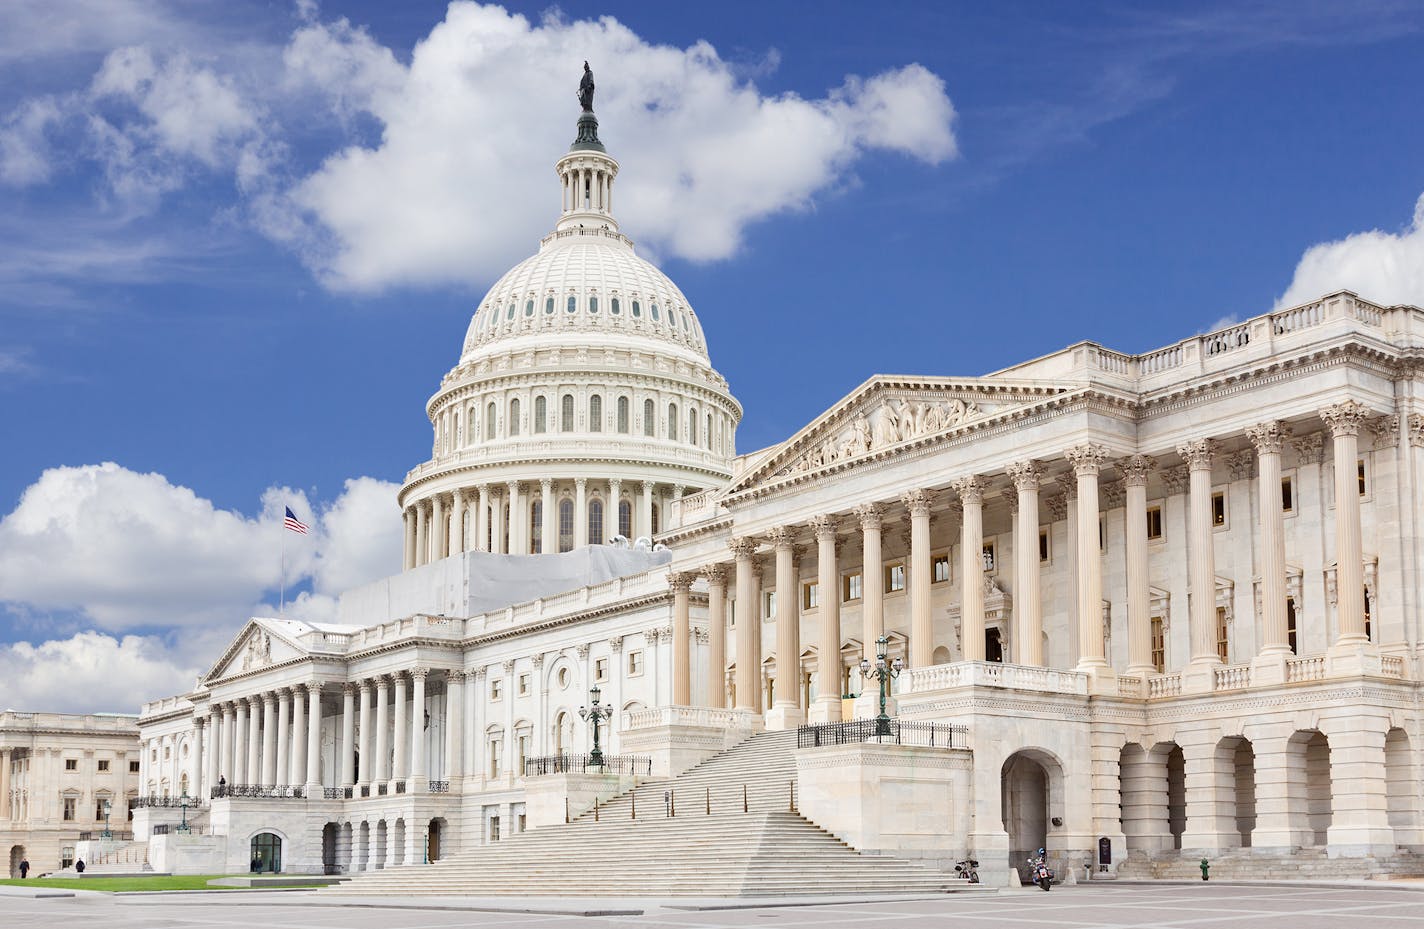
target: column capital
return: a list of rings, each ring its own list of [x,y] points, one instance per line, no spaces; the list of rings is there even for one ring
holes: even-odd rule
[[[1320,417],[1330,429],[1333,437],[1357,436],[1361,425],[1373,413],[1366,407],[1353,399],[1348,399],[1341,402],[1324,407],[1319,412]]]
[[[721,564],[714,564],[703,567],[701,570],[702,575],[707,579],[709,586],[720,586],[725,587],[727,578],[727,574],[725,566]]]
[[[1187,485],[1189,477],[1188,469],[1184,466],[1177,466],[1163,470],[1162,477],[1164,487],[1169,495],[1175,495],[1184,491]]]
[[[546,657],[544,652],[536,652],[530,656],[531,664],[537,669],[542,667]]]
[[[686,592],[690,590],[696,575],[694,572],[670,572],[668,575],[668,581],[670,589],[675,593]]]
[[[885,509],[883,504],[876,502],[862,503],[855,507],[853,512],[863,529],[877,529],[881,527]]]
[[[509,675],[513,672],[515,661],[511,659],[504,659],[500,664],[501,669],[505,675]]]
[[[1182,443],[1177,448],[1177,452],[1187,464],[1190,470],[1210,470],[1216,444],[1211,438],[1203,438]]]
[[[656,481],[645,480],[641,482],[644,493],[651,493],[656,485]]]
[[[1010,464],[1006,469],[1007,473],[1015,487],[1020,492],[1037,489],[1041,482],[1043,475],[1042,467],[1035,460],[1027,460]]]
[[[755,538],[743,536],[733,538],[728,541],[728,548],[738,561],[751,558],[759,544]]]
[[[1117,469],[1122,476],[1122,482],[1124,486],[1146,486],[1151,472],[1156,469],[1156,463],[1151,457],[1139,454],[1135,454],[1119,459],[1116,465]]]
[[[206,715],[196,715],[193,717],[195,728],[202,729],[206,723],[208,718]]]
[[[901,494],[901,501],[912,517],[928,517],[934,501],[933,493],[926,489],[914,489]]]
[[[354,694],[360,689],[357,683],[348,681],[341,684],[343,694]]]
[[[413,680],[425,680],[428,676],[431,669],[423,666],[418,666],[411,669],[409,672]]]
[[[553,479],[549,477],[544,477],[540,479],[541,492],[548,493],[552,492]]]
[[[959,497],[962,504],[982,504],[984,491],[986,487],[986,481],[979,475],[970,475],[953,481],[952,486]]]
[[[573,480],[577,489],[582,490],[586,488],[588,480],[586,477],[577,477]]]
[[[1324,445],[1323,436],[1320,432],[1314,432],[1291,439],[1291,443],[1301,464],[1318,464],[1322,462]]]
[[[1397,447],[1399,440],[1400,417],[1396,414],[1380,414],[1369,419],[1367,423],[1374,440],[1374,449],[1380,449],[1393,448]]]
[[[322,691],[322,686],[321,682],[313,681],[305,682],[299,686],[306,691],[308,695],[315,694],[319,696]]]
[[[275,689],[275,692],[278,697],[285,700],[293,696],[295,686],[281,686]]]
[[[818,542],[828,538],[834,541],[837,536],[838,528],[836,519],[829,515],[822,514],[811,517],[809,521],[814,536]]]
[[[1424,415],[1417,413],[1409,414],[1407,425],[1410,444],[1416,447],[1424,447]]]
[[[1282,421],[1278,420],[1272,420],[1249,426],[1245,429],[1246,435],[1255,448],[1258,454],[1279,454],[1286,440],[1291,434],[1290,426]]]
[[[1094,476],[1099,474],[1102,465],[1109,457],[1109,449],[1101,443],[1086,442],[1066,449],[1064,454],[1070,463],[1076,476]]]
[[[274,691],[267,691],[259,695],[264,707],[271,706],[275,706],[277,695]]]
[[[789,526],[776,526],[768,531],[766,538],[775,550],[794,548],[795,531]]]
[[[615,653],[621,653],[623,648],[624,641],[623,636],[619,635],[610,637],[608,643],[611,651]]]
[[[466,672],[467,676],[472,678],[477,682],[486,679],[488,670],[487,666],[480,666]]]
[[[445,671],[447,684],[463,684],[467,678],[472,677],[473,674],[462,669],[448,669]]]

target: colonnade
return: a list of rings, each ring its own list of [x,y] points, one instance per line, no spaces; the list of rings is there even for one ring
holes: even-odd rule
[[[252,696],[211,704],[208,715],[194,717],[194,770],[199,773],[198,796],[204,796],[224,778],[229,786],[276,788],[304,787],[309,791],[321,787],[320,760],[321,685],[313,682],[285,687]]]
[[[629,528],[631,538],[652,537],[655,525],[654,508],[665,517],[668,502],[680,501],[685,491],[684,485],[669,485],[653,481],[593,480],[581,477],[563,481],[545,477],[535,482],[510,481],[504,484],[484,484],[431,495],[407,506],[404,511],[404,570],[468,551],[488,551],[501,554],[527,553],[533,546],[531,519],[534,501],[540,501],[539,555],[560,552],[559,506],[564,500],[571,502],[574,531],[561,550],[606,542],[621,533],[619,503],[628,502],[630,509]],[[596,500],[603,502],[601,525],[591,528],[590,503]],[[465,532],[466,512],[470,511],[469,532]]]
[[[671,576],[674,595],[672,689],[674,703],[692,699],[686,645],[691,620],[686,591],[698,572],[707,579],[709,603],[709,675],[699,703],[722,707],[729,578],[738,604],[735,708],[759,713],[765,709],[809,712],[814,721],[841,718],[837,688],[823,686],[812,707],[804,707],[800,686],[776,687],[774,707],[763,707],[761,636],[745,632],[759,629],[762,571],[756,557],[764,544],[774,552],[778,667],[800,668],[799,558],[814,551],[817,562],[819,629],[817,668],[820,681],[838,681],[841,673],[841,542],[858,533],[862,550],[860,637],[867,657],[874,661],[875,640],[884,633],[882,538],[887,515],[897,503],[908,518],[909,667],[931,666],[936,646],[930,602],[932,578],[930,530],[932,502],[950,492],[959,510],[961,657],[972,662],[985,659],[985,615],[981,563],[984,499],[995,475],[975,473],[948,482],[946,487],[912,489],[894,503],[876,500],[856,506],[851,515],[821,514],[800,525],[775,527],[758,536],[730,538],[731,570],[723,563]],[[1113,461],[1106,445],[1089,441],[1063,450],[1068,469],[1051,478],[1064,489],[1073,559],[1078,670],[1099,678],[1116,675],[1107,658],[1102,608],[1103,560],[1099,531],[1099,480],[1104,469],[1113,468],[1123,485],[1128,533],[1125,554],[1129,675],[1153,674],[1147,528],[1147,483],[1158,462],[1149,455],[1131,454]],[[1339,571],[1337,649],[1366,646],[1360,512],[1356,473],[1357,435],[1370,410],[1348,399],[1318,411],[1334,444],[1335,553]],[[1185,675],[1211,674],[1222,662],[1216,646],[1216,567],[1213,549],[1212,466],[1219,456],[1214,438],[1184,441],[1176,450],[1187,470],[1190,653]],[[1284,674],[1284,657],[1289,654],[1280,453],[1290,428],[1274,419],[1246,429],[1258,462],[1263,634],[1256,663]],[[1006,464],[1002,472],[1012,486],[1003,493],[1013,514],[1014,662],[1042,667],[1043,618],[1038,544],[1040,491],[1051,465],[1027,459]],[[799,544],[806,534],[814,539],[814,548]]]

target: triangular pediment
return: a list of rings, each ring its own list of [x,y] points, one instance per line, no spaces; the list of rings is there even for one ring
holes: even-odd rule
[[[302,657],[306,654],[305,650],[282,634],[276,623],[269,624],[259,619],[252,619],[234,639],[210,672],[203,678],[203,682],[210,682],[261,669]]]
[[[866,382],[743,473],[728,492],[733,494],[799,474],[835,468],[942,435],[948,435],[1017,408],[1042,402],[1074,388],[1037,382],[1017,384],[987,379],[919,378],[876,376]]]

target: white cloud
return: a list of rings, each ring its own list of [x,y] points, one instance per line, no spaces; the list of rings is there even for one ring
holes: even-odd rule
[[[37,97],[24,102],[0,122],[0,183],[13,186],[26,186],[47,181],[52,174],[54,157],[46,135],[49,128],[61,118],[61,107],[55,99],[50,97]]]
[[[1393,233],[1378,230],[1356,233],[1339,240],[1317,244],[1306,251],[1296,268],[1291,283],[1277,302],[1277,307],[1292,306],[1312,301],[1325,294],[1342,289],[1350,290],[1368,300],[1386,305],[1409,304],[1424,307],[1424,194],[1416,202],[1411,224],[1401,232]]]
[[[278,589],[285,544],[287,585],[296,586],[316,572],[318,594],[339,593],[327,584],[354,585],[399,569],[401,525],[393,506],[395,486],[367,478],[353,480],[321,518],[315,518],[303,492],[273,487],[264,494],[259,517],[217,508],[211,502],[155,473],[143,474],[107,464],[49,469],[24,492],[16,508],[0,522],[0,600],[31,610],[76,613],[103,629],[198,627],[244,620],[258,602]],[[281,513],[288,504],[314,529],[310,535],[300,536],[282,530]]]
[[[623,166],[615,202],[620,222],[653,248],[696,260],[722,259],[736,251],[746,225],[780,211],[806,208],[870,149],[889,149],[933,164],[955,155],[954,110],[939,78],[915,65],[860,80],[852,78],[822,99],[763,95],[704,42],[683,50],[650,44],[611,18],[570,22],[551,17],[536,25],[496,7],[456,1],[403,68],[348,24],[312,24],[298,30],[286,57],[294,74],[331,92],[356,87],[339,105],[365,107],[382,129],[378,146],[348,146],[295,186],[291,200],[311,222],[302,256],[325,283],[337,289],[373,290],[397,284],[485,283],[527,252],[556,217],[558,193],[549,166],[573,138],[577,108],[573,98],[582,59],[592,60],[601,86],[596,100],[604,141]]]
[[[119,638],[92,631],[34,645],[26,641],[0,646],[0,680],[4,680],[4,708],[25,711],[64,712],[113,712],[136,713],[142,700],[189,690],[202,669],[172,653],[158,638],[129,635]]]

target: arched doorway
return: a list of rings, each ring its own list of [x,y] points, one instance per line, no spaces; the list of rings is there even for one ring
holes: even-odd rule
[[[435,818],[430,821],[428,828],[426,858],[427,862],[432,863],[440,860],[442,840],[445,832],[446,822],[443,818]]]
[[[1386,805],[1389,824],[1394,831],[1396,845],[1405,846],[1418,844],[1418,828],[1417,801],[1413,786],[1415,779],[1413,774],[1414,766],[1407,732],[1400,728],[1392,728],[1387,731],[1385,747]]]
[[[1039,848],[1048,846],[1048,833],[1054,809],[1061,806],[1061,797],[1054,796],[1061,791],[1062,766],[1049,753],[1025,749],[1012,755],[1005,762],[1001,771],[1001,809],[1004,828],[1009,838],[1009,864],[1020,871],[1021,880],[1027,881],[1026,861]]]
[[[280,837],[273,833],[265,832],[254,836],[251,841],[250,867],[251,873],[277,873],[281,871],[281,861],[282,841]]]
[[[25,845],[13,845],[10,851],[9,860],[9,878],[20,878],[20,864],[26,857]]]
[[[324,825],[322,835],[322,850],[323,874],[330,875],[339,873],[337,862],[337,849],[340,826],[333,822],[329,822]]]

